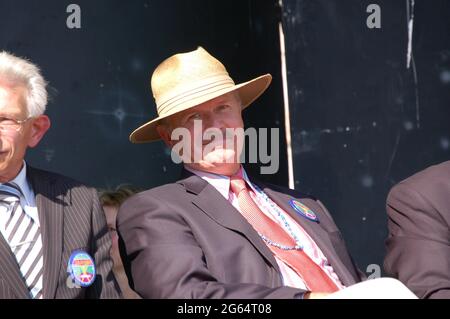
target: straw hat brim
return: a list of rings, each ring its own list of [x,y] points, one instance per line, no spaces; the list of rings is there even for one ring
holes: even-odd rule
[[[194,97],[172,112],[160,116],[142,125],[130,134],[129,138],[132,143],[144,143],[156,141],[160,139],[160,137],[156,129],[157,126],[162,119],[167,118],[175,114],[196,106],[211,100],[222,95],[235,91],[238,91],[242,102],[242,108],[244,109],[250,105],[254,101],[267,89],[271,82],[272,78],[271,74],[266,74],[246,82],[213,92],[208,92],[199,96]]]

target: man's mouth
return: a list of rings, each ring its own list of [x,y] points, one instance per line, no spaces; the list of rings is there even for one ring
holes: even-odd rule
[[[231,138],[224,138],[219,140],[215,139],[205,140],[202,141],[202,145],[205,146],[210,144],[218,146],[223,146],[224,149],[227,144],[230,145],[235,141]]]

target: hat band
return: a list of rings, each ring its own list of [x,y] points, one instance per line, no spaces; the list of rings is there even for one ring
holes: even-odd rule
[[[185,100],[181,101],[178,103],[172,106],[163,114],[158,114],[160,117],[165,116],[173,115],[174,114],[185,110],[190,108],[201,104],[221,95],[223,94],[218,94],[201,102],[198,102],[192,105],[187,105],[187,106],[183,108],[177,109],[180,105],[181,104],[200,98],[206,95],[206,94],[204,94]],[[222,86],[213,90],[208,92],[207,94],[212,94],[226,90],[234,86],[232,86],[226,85],[228,86]]]
[[[198,81],[195,85],[195,88],[176,95],[170,98],[158,105],[158,115],[162,115],[169,112],[174,107],[179,104],[194,98],[196,98],[192,96],[198,95],[206,91],[210,91],[207,93],[212,93],[235,85],[234,81],[228,76],[221,76],[215,81],[211,82],[211,78],[206,79],[205,84],[199,84]]]

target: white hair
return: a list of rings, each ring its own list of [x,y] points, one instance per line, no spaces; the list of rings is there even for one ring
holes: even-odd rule
[[[0,78],[9,82],[14,85],[23,86],[27,89],[27,96],[25,96],[26,104],[29,118],[42,115],[45,111],[48,100],[48,94],[46,89],[47,83],[41,74],[39,69],[36,65],[25,59],[17,57],[3,50],[0,54]]]

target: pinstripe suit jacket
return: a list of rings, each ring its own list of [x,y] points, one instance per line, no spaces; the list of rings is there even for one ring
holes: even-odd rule
[[[34,191],[40,221],[43,244],[44,265],[43,280],[43,296],[50,299],[81,298],[119,298],[118,286],[112,272],[112,261],[109,256],[111,242],[106,226],[105,218],[98,199],[95,189],[87,187],[74,180],[57,174],[37,169],[27,166],[27,177]],[[15,258],[4,238],[0,234],[0,299],[15,299],[30,298],[29,293]],[[77,249],[81,249],[89,253],[95,260],[97,275],[95,282],[88,288],[77,288],[72,286],[68,280],[67,267],[70,254]]]

